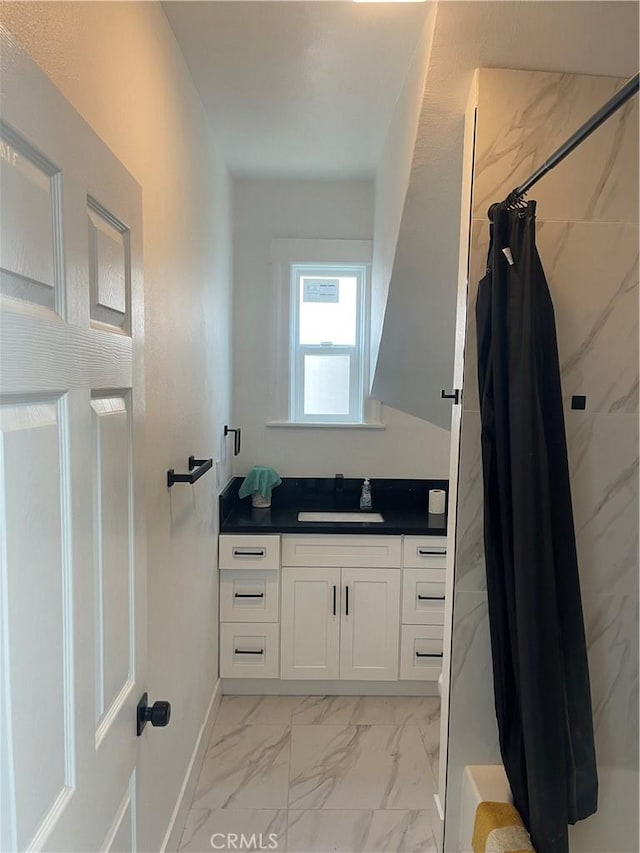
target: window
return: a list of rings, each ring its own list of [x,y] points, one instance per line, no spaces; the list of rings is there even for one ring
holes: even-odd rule
[[[367,271],[366,265],[318,265],[292,264],[290,288],[291,300],[290,357],[290,422],[362,423],[363,415],[367,335],[365,331]]]
[[[370,280],[373,242],[365,240],[310,238],[274,238],[271,243],[272,281],[271,316],[265,318],[269,328],[271,359],[268,425],[275,428],[325,428],[385,429],[380,419],[380,404],[369,397]]]

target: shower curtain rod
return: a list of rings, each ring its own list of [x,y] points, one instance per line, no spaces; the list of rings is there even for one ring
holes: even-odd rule
[[[529,189],[566,157],[625,103],[639,91],[640,74],[636,74],[608,101],[547,159],[527,180],[510,192],[506,198],[501,204],[508,207],[520,201]],[[501,203],[495,203],[489,209],[489,218],[492,219],[492,211]]]

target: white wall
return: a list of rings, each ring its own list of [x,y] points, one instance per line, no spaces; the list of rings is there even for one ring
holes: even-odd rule
[[[166,489],[166,469],[184,469],[188,455],[217,455],[230,406],[230,196],[226,168],[219,158],[198,97],[160,5],[155,3],[4,4],[3,21],[142,186],[145,278],[146,447],[148,544],[148,689],[151,698],[166,698],[172,702],[172,722],[166,730],[153,731],[141,748],[139,822],[141,850],[159,850],[217,677],[216,501],[214,476],[208,475],[195,489]]]
[[[320,181],[239,179],[234,182],[234,274],[233,425],[242,428],[242,452],[234,462],[234,473],[243,474],[254,464],[270,464],[283,476],[332,476],[339,471],[346,476],[401,477],[447,477],[449,436],[448,431],[383,406],[381,417],[387,426],[385,430],[284,428],[266,427],[270,414],[271,382],[270,321],[273,293],[270,251],[272,238],[371,239],[373,234],[374,181]]]
[[[374,234],[374,249],[372,269],[371,314],[371,365],[375,368],[377,361],[387,299],[398,237],[413,158],[437,11],[433,5],[426,17],[414,55],[408,70],[405,82],[391,119],[383,151],[379,161],[376,176]]]

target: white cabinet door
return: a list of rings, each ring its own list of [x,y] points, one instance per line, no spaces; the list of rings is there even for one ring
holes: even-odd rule
[[[345,680],[397,680],[398,676],[400,608],[400,569],[342,569],[342,623],[340,657],[340,679]]]
[[[136,738],[136,705],[145,685],[145,551],[141,493],[145,473],[141,467],[143,406],[142,341],[141,189],[41,71],[2,30],[2,123],[0,127],[0,188],[2,231],[0,252],[0,570],[0,850],[136,850],[136,755],[145,738]]]
[[[281,654],[281,679],[309,679],[334,680],[339,677],[340,599],[340,568],[294,568],[284,567],[282,571]]]

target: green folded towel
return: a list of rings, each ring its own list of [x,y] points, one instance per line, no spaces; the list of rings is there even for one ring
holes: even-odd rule
[[[281,484],[281,479],[275,470],[269,467],[263,466],[254,466],[248,473],[240,487],[239,492],[239,497],[243,498],[256,493],[260,494],[264,499],[270,499],[273,488]]]

